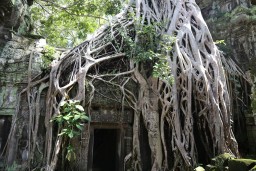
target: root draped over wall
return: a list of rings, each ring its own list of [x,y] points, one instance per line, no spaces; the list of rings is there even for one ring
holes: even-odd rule
[[[50,120],[60,113],[60,103],[70,98],[79,101],[87,108],[90,115],[91,104],[95,93],[94,81],[99,80],[119,88],[123,94],[123,103],[127,103],[134,111],[133,136],[133,149],[131,153],[132,167],[136,170],[141,170],[143,161],[141,157],[139,131],[141,124],[145,125],[148,136],[148,142],[151,153],[151,170],[188,170],[197,165],[199,155],[209,158],[221,153],[227,152],[238,156],[238,146],[232,131],[232,119],[230,93],[231,89],[228,85],[230,81],[226,78],[231,75],[242,77],[242,73],[236,65],[229,59],[225,59],[214,43],[212,37],[197,5],[194,0],[137,0],[132,2],[107,25],[98,30],[92,38],[71,50],[68,54],[52,64],[51,72],[46,76],[33,80],[29,75],[27,88],[21,92],[21,96],[26,94],[28,105],[28,155],[27,168],[35,167],[33,156],[39,148],[38,141],[39,135],[38,131],[40,115],[44,116],[44,125],[46,141],[42,148],[43,158],[38,166],[50,171],[55,169],[62,146],[63,140],[58,134],[61,130],[55,127]],[[124,51],[128,35],[135,43],[150,43],[141,41],[137,33],[147,25],[153,26],[157,36],[161,38],[166,35],[176,37],[171,50],[161,50],[169,67],[168,73],[174,79],[173,83],[163,79],[153,77],[151,72],[153,60],[141,61],[134,60],[136,53]],[[20,115],[18,106],[9,142],[15,141],[15,137],[18,133],[16,120]],[[41,93],[47,89],[45,113],[41,114],[40,107]],[[8,148],[9,152],[8,160],[9,164],[14,160],[15,152],[14,143],[9,143]],[[139,86],[138,92],[131,91],[127,85],[131,79]],[[143,124],[139,121],[143,117]],[[124,30],[126,34],[122,34]]]

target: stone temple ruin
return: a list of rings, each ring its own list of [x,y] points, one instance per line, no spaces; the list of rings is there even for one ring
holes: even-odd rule
[[[83,154],[79,160],[83,166],[81,167],[88,167],[88,170],[99,168],[103,166],[108,168],[108,170],[123,170],[123,158],[131,151],[132,135],[133,109],[121,107],[121,93],[114,88],[99,82],[97,87],[97,91],[95,95],[95,99],[92,104],[90,128],[90,135],[88,135],[88,131],[84,131],[81,139],[85,141],[82,143],[80,151]],[[11,128],[12,116],[15,112],[17,103],[16,95],[27,85],[27,70],[29,57],[33,52],[33,70],[32,74],[35,76],[41,71],[40,66],[40,57],[42,54],[42,44],[39,42],[45,42],[42,40],[34,40],[12,35],[12,39],[6,43],[2,51],[0,59],[1,60],[0,85],[0,146],[1,148],[0,153],[4,155],[0,157],[2,162],[5,154],[4,151],[9,132]],[[20,131],[19,136],[14,152],[21,163],[27,160],[26,152],[27,148],[27,138],[26,131],[27,127],[25,121],[27,118],[24,112],[24,118],[20,118],[25,122]],[[26,101],[21,106],[21,110],[26,111]],[[43,112],[45,104],[41,104]],[[135,91],[137,89],[131,84],[131,85]],[[43,124],[39,129],[43,130]],[[89,150],[87,148],[89,142]],[[88,155],[84,155],[84,153],[88,153]],[[110,154],[113,156],[107,155],[104,154]],[[21,97],[25,99],[27,97]],[[100,163],[101,161],[106,163]]]
[[[121,93],[112,87],[103,83],[99,82],[96,89],[95,99],[92,103],[91,122],[88,128],[89,132],[85,130],[81,136],[81,147],[79,156],[76,165],[85,170],[101,170],[103,165],[108,170],[118,171],[125,170],[124,164],[126,160],[125,156],[128,156],[132,148],[132,138],[133,110],[127,106],[121,107]],[[22,28],[24,32],[29,31],[29,26],[26,20],[21,20],[21,17],[27,17],[25,11],[28,6],[23,2],[19,5],[24,5],[23,11],[19,11],[19,15],[15,18],[16,14],[9,12],[6,16],[13,19],[11,23],[7,22],[8,18],[5,21],[1,19],[0,32],[0,155],[0,169],[2,166],[3,156],[6,156],[4,147],[8,138],[8,134],[11,128],[12,120],[12,116],[16,113],[17,97],[19,93],[27,84],[29,59],[32,55],[33,60],[32,73],[35,77],[41,72],[41,58],[43,47],[39,42],[43,40],[35,40],[35,38],[28,38],[24,36],[18,36],[13,34],[9,29],[13,27],[17,31]],[[229,42],[234,49],[234,51],[239,50],[239,52],[234,52],[236,59],[244,65],[243,69],[248,70],[246,65],[255,58],[255,50],[256,48],[255,39],[253,44],[252,36],[244,33],[238,38],[235,34],[230,33],[231,38]],[[254,0],[250,1],[212,1],[198,0],[198,4],[201,4],[203,14],[209,19],[210,27],[214,30],[219,30],[211,22],[211,17],[216,17],[218,10],[224,13],[230,12],[240,5],[248,7],[256,4]],[[247,151],[256,152],[256,115],[251,113],[248,106],[243,108],[249,111],[239,118],[244,120],[244,132],[238,132],[238,134],[247,133],[241,140],[242,143],[246,143],[243,148],[247,147],[250,149],[241,149]],[[21,127],[18,139],[16,142],[16,148],[12,152],[16,154],[16,158],[6,158],[8,162],[12,162],[18,158],[18,162],[25,163],[27,159],[27,130],[25,121],[27,116],[24,113],[24,118],[19,118],[25,122]],[[141,133],[141,139],[148,139],[143,125],[140,129]],[[255,21],[250,21],[251,33],[255,32]],[[11,2],[4,0],[0,5],[5,5],[12,11],[12,7],[8,5]],[[143,160],[150,160],[150,154],[142,154]],[[217,32],[217,37],[222,36],[224,40],[226,34]],[[136,92],[136,85],[130,83],[131,89]],[[238,32],[241,33],[242,26],[236,26]],[[247,52],[244,48],[255,49]],[[25,99],[23,104],[21,104],[21,111],[25,104]],[[142,148],[149,149],[148,144]],[[148,166],[144,166],[145,170],[149,170]],[[248,85],[248,94],[250,91],[250,86]],[[44,111],[44,104],[40,104]],[[44,130],[43,126],[38,129]],[[242,58],[246,56],[246,61]],[[248,98],[248,105],[250,100]]]

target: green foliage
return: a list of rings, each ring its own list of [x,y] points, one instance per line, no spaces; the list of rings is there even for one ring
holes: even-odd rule
[[[174,80],[172,75],[171,75],[169,63],[167,62],[165,57],[161,55],[160,56],[157,62],[156,61],[153,67],[153,76],[161,79],[162,80],[166,80],[168,83],[173,84]]]
[[[119,50],[125,52],[128,57],[133,59],[138,62],[149,60],[153,59],[157,50],[158,44],[160,39],[157,35],[155,28],[155,23],[152,24],[144,25],[141,24],[136,26],[136,28],[137,42],[130,36],[133,31],[124,29],[125,28],[120,28],[119,31],[121,35],[123,38],[123,47]],[[130,14],[131,16],[129,17],[135,17],[134,15]]]
[[[225,154],[222,154],[212,159],[213,163],[214,161],[214,166],[215,166],[217,170],[223,171],[226,169],[224,168],[228,166],[228,161],[232,159],[234,159],[234,155],[233,157],[232,155],[228,153],[223,153]]]
[[[84,109],[80,104],[79,106],[79,101],[68,100],[66,101],[61,102],[60,107],[60,113],[51,120],[57,122],[62,129],[60,133],[59,132],[59,136],[63,136],[69,139],[71,139],[75,137],[80,135],[82,130],[83,130],[83,123],[87,121],[90,121],[90,118],[85,114]],[[76,158],[75,156],[74,149],[70,143],[69,144],[67,148],[67,153],[66,157],[69,161]]]
[[[47,45],[43,48],[45,49],[41,52],[43,53],[42,58],[43,62],[42,64],[42,68],[47,68],[51,65],[50,64],[55,58],[56,51],[54,47]]]
[[[221,44],[226,45],[225,40],[217,40],[214,42],[217,46],[217,44]]]
[[[63,0],[55,1],[41,0],[35,2],[31,9],[32,17],[34,24],[34,34],[38,34],[46,38],[48,43],[53,46],[58,47],[71,47],[79,44],[86,39],[87,35],[95,31],[98,27],[106,22],[105,16],[109,15],[113,15],[119,12],[121,8],[121,0],[107,0],[103,1],[99,0],[86,0],[82,1],[78,0]]]
[[[226,53],[224,54],[230,55],[232,53],[232,49],[231,49],[230,45],[226,44],[225,40],[217,40],[213,43],[215,43],[215,45],[217,45],[220,50],[224,52]]]
[[[156,56],[155,56],[157,59],[153,67],[153,76],[156,77],[161,78],[159,79],[165,80],[171,84],[172,84],[174,80],[172,75],[171,74],[171,70],[169,62],[167,60],[166,52],[170,52],[172,50],[173,44],[175,40],[175,38],[171,36],[167,35],[163,35],[161,40],[160,42],[160,46],[162,53],[160,54],[156,54]]]
[[[256,165],[256,160],[248,159],[231,159],[231,161],[230,159],[228,163],[229,167],[229,170],[240,171],[245,171],[249,170],[254,166]]]
[[[18,165],[15,161],[12,165],[7,167],[6,170],[7,171],[14,171],[18,170]]]
[[[71,161],[72,159],[76,160],[76,156],[75,151],[73,146],[69,145],[68,144],[67,151],[67,155],[66,156],[67,160]]]
[[[142,25],[137,26],[138,30],[137,33],[136,31],[138,39],[136,43],[128,34],[126,30],[120,29],[122,30],[119,30],[121,35],[124,39],[124,44],[125,44],[122,50],[126,53],[128,57],[132,58],[137,62],[149,61],[153,62],[153,70],[152,74],[153,76],[161,79],[161,80],[165,80],[172,85],[173,81],[173,77],[171,74],[171,70],[170,65],[167,60],[167,53],[169,53],[172,49],[175,38],[171,36],[167,35],[159,36],[156,31],[156,26],[159,26],[159,23],[152,23],[154,24]]]
[[[247,159],[243,158],[238,159],[234,156],[228,153],[224,153],[217,156],[211,160],[211,164],[207,164],[205,167],[205,170],[208,171],[250,171],[248,170],[252,171],[256,169],[256,167],[254,167],[256,164],[256,160],[251,159]],[[198,168],[198,171],[204,170],[204,168],[200,167],[197,167],[197,168],[193,170],[197,171]],[[255,168],[252,168],[253,167]]]
[[[137,31],[138,41],[136,44],[135,48],[135,52],[134,59],[137,61],[142,61],[151,60],[157,56],[156,52],[157,50],[157,45],[159,41],[159,39],[157,36],[157,35],[154,24],[148,24],[150,25],[145,25],[139,26],[140,30]]]

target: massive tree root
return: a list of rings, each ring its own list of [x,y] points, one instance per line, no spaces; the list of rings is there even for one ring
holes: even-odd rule
[[[79,100],[88,110],[90,115],[90,105],[93,98],[95,89],[94,85],[95,79],[117,87],[123,92],[123,102],[129,105],[134,110],[133,141],[133,149],[131,157],[134,170],[143,170],[139,133],[140,125],[144,124],[147,130],[149,145],[151,152],[151,170],[190,170],[198,161],[198,156],[209,158],[224,152],[239,155],[237,144],[231,129],[231,103],[227,83],[227,74],[242,74],[236,67],[231,68],[214,43],[208,29],[194,0],[136,0],[136,2],[130,2],[129,6],[112,20],[110,24],[103,27],[90,39],[73,49],[64,57],[52,64],[51,71],[47,77],[35,81],[30,80],[28,86],[25,90],[29,104],[29,156],[33,155],[38,145],[37,136],[40,111],[39,101],[41,92],[47,87],[45,119],[45,125],[47,141],[45,142],[43,164],[47,170],[55,170],[59,153],[62,147],[62,138],[57,136],[59,130],[53,130],[53,124],[49,121],[60,112],[60,103],[68,98]],[[138,32],[146,25],[153,26],[157,36],[161,38],[165,35],[176,37],[171,50],[160,50],[169,66],[169,76],[173,77],[173,84],[168,80],[152,77],[152,61],[135,61],[136,55],[132,50],[128,52],[124,50],[127,42],[127,36],[136,43],[150,43],[141,41]],[[127,83],[131,80],[140,86],[138,92],[131,91]],[[223,64],[229,66],[227,72],[224,71]],[[33,161],[33,157],[29,157],[29,166]],[[13,130],[11,136],[16,134]],[[12,149],[11,143],[8,149]],[[143,117],[143,123],[140,122]]]

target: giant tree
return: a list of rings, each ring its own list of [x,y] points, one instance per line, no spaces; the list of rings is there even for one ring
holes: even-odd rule
[[[94,83],[96,79],[119,88],[123,94],[123,102],[129,105],[134,111],[133,134],[133,150],[130,156],[134,170],[143,170],[143,161],[141,157],[141,152],[139,130],[142,123],[146,127],[151,157],[151,170],[190,170],[198,161],[198,156],[209,158],[224,152],[239,155],[236,141],[232,131],[232,119],[229,81],[227,77],[231,74],[242,75],[232,60],[225,59],[214,43],[212,37],[197,5],[194,0],[132,0],[123,11],[114,17],[109,24],[102,26],[92,37],[73,49],[65,56],[52,64],[51,72],[43,78],[29,82],[28,87],[22,92],[27,94],[30,112],[30,124],[38,123],[38,117],[31,117],[40,110],[37,102],[33,102],[30,97],[36,92],[38,97],[43,88],[47,88],[45,120],[46,135],[47,139],[44,148],[44,164],[48,170],[54,170],[60,150],[63,150],[61,145],[63,141],[62,137],[55,137],[59,132],[53,132],[53,123],[49,121],[60,113],[61,104],[69,98],[80,101],[90,112],[90,106],[95,90]],[[35,127],[31,126],[29,132],[31,136],[30,142],[31,154],[37,145],[36,140]],[[134,92],[126,84],[132,80],[139,88],[138,92]]]

